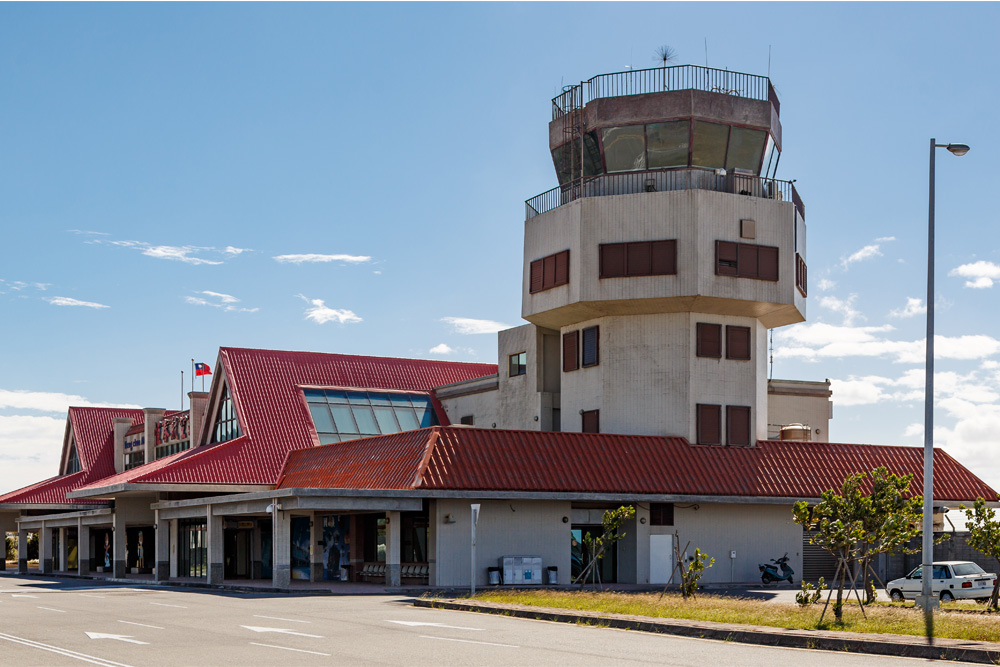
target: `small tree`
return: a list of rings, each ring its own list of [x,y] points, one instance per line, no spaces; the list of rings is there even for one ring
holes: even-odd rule
[[[796,593],[796,602],[801,606],[808,606],[816,603],[820,598],[823,591],[827,589],[824,577],[820,577],[816,587],[804,580],[801,581],[801,589],[799,593]]]
[[[975,502],[972,508],[968,508],[964,505],[960,505],[960,509],[965,511],[967,522],[967,527],[970,533],[968,540],[970,546],[981,553],[986,557],[996,559],[998,564],[997,574],[1000,575],[1000,524],[994,508],[987,507],[984,499],[980,497]],[[994,579],[994,586],[989,602],[989,610],[998,610],[998,591],[1000,591],[1000,576]]]
[[[620,529],[624,523],[635,516],[635,508],[631,506],[622,506],[614,510],[606,510],[602,518],[602,535],[595,537],[589,534],[582,536],[582,540],[586,553],[590,554],[590,559],[574,583],[580,583],[582,588],[589,575],[595,583],[600,583],[597,568],[609,547],[622,539],[626,534]]]
[[[696,548],[694,556],[691,559],[686,569],[681,564],[680,569],[682,582],[681,587],[682,596],[685,600],[689,597],[695,598],[698,582],[706,569],[714,565],[715,559],[710,557]]]

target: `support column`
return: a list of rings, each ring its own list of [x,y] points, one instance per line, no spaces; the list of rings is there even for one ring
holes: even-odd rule
[[[169,575],[172,579],[179,576],[179,568],[177,551],[179,542],[179,520],[168,521],[169,525],[169,568],[170,566]]]
[[[280,509],[273,514],[273,526],[272,583],[275,588],[284,589],[290,588],[291,574],[291,516]]]
[[[20,574],[26,574],[28,570],[28,531],[20,528],[18,530],[18,567],[17,572]]]
[[[6,542],[7,532],[16,532],[16,523],[13,515],[8,515],[4,516],[0,516],[0,533],[4,537],[5,554],[4,558],[0,559],[0,571],[6,571]]]
[[[252,552],[251,561],[252,565],[251,578],[255,580],[262,578],[262,546],[260,520],[256,519],[254,522],[254,527],[252,531],[251,546]]]
[[[90,560],[91,556],[90,539],[90,527],[82,524],[82,519],[78,519],[78,574],[81,576],[87,576],[90,572]]]
[[[63,572],[69,572],[68,559],[69,552],[68,545],[68,539],[67,541],[69,530],[65,527],[61,527],[58,529],[59,533],[59,552],[57,556],[58,562],[58,567],[54,568],[58,571]]]
[[[320,543],[323,538],[322,517],[318,516],[313,511],[310,516],[310,581],[315,582],[323,581],[324,573],[324,565],[323,560],[324,548]]]
[[[48,574],[52,572],[53,564],[53,544],[51,528],[46,528],[43,521],[42,526],[38,532],[39,540],[39,573]]]
[[[159,510],[155,510],[154,516],[155,524],[155,553],[154,576],[156,581],[167,581],[170,576],[170,558],[171,532],[170,521],[165,519],[161,521]]]
[[[390,511],[386,513],[387,518],[386,533],[386,578],[384,583],[388,586],[397,587],[401,585],[401,514],[397,511]]]
[[[211,504],[207,508],[208,576],[207,583],[214,585],[222,585],[224,578],[224,517],[214,515]]]
[[[113,578],[120,579],[124,579],[127,575],[126,561],[127,555],[127,536],[125,519],[121,511],[115,511],[113,518],[113,524],[112,539],[113,543],[111,556],[113,561],[112,574]]]

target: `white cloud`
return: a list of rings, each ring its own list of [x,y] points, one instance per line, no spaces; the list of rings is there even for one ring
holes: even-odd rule
[[[4,493],[56,475],[58,470],[65,425],[65,417],[11,415],[13,416],[0,416],[0,493]]]
[[[312,306],[305,311],[305,317],[317,323],[322,324],[329,322],[337,322],[341,324],[356,323],[364,320],[349,309],[335,309],[326,306],[324,300],[318,299],[310,299],[301,294],[297,295]]]
[[[902,318],[907,318],[926,313],[926,308],[921,298],[907,297],[906,304],[903,308],[898,309],[894,309],[889,312],[889,317]]]
[[[52,283],[29,282],[19,281],[21,280],[10,281],[0,278],[0,294],[4,294],[8,292],[18,292],[30,287],[40,291],[45,291]]]
[[[220,261],[210,260],[191,256],[191,254],[206,249],[187,246],[167,246],[151,246],[142,250],[142,254],[154,258],[178,261],[194,265],[218,265],[223,263]]]
[[[455,317],[445,317],[440,320],[451,325],[455,333],[467,335],[480,334],[491,334],[511,327],[506,324],[489,320]]]
[[[880,245],[877,243],[865,246],[848,256],[841,258],[841,266],[846,270],[851,264],[884,255],[880,250]]]
[[[233,255],[237,255],[241,254],[245,252],[249,252],[252,250],[245,248],[239,248],[232,246],[227,246],[224,250],[225,253]]]
[[[44,299],[53,305],[60,306],[77,306],[98,309],[102,309],[109,308],[110,306],[94,302],[83,301],[68,297],[51,297]]]
[[[217,298],[223,303],[236,303],[241,300],[231,295],[206,290],[200,293],[213,297]]]
[[[101,407],[138,408],[141,406],[133,405],[93,402],[79,395],[51,392],[39,392],[24,390],[8,390],[0,389],[0,409],[31,410],[46,412],[66,412],[70,406],[85,407]]]
[[[825,278],[821,278],[818,282],[817,286],[820,291],[828,291],[832,289],[836,286],[836,282]]]
[[[70,229],[72,230],[67,230],[68,232],[80,235],[105,236],[110,236],[110,233],[96,231],[86,230]]]
[[[442,343],[435,346],[430,349],[428,353],[434,354],[438,354],[447,355],[453,353],[455,350],[446,344]]]
[[[189,296],[184,297],[185,302],[192,305],[205,306],[220,308],[227,312],[243,312],[252,313],[257,312],[259,308],[251,308],[239,307],[232,304],[240,303],[240,299],[230,295],[206,290],[198,292],[215,300],[214,302],[201,297]]]
[[[356,264],[369,262],[372,258],[369,256],[359,256],[344,254],[286,254],[272,257],[280,263],[291,263],[295,264],[310,263],[341,262],[351,264]]]
[[[852,294],[845,300],[832,296],[827,296],[821,297],[819,301],[820,305],[833,311],[839,313],[843,316],[843,325],[850,326],[858,319],[866,319],[858,310],[854,308],[854,303],[857,298],[857,294]]]
[[[888,242],[895,241],[897,237],[891,236],[887,236],[889,237],[880,237],[875,239],[875,242],[878,243]]]
[[[951,270],[948,275],[963,277],[968,279],[965,284],[965,287],[977,289],[983,289],[992,287],[995,281],[1000,281],[1000,266],[991,262],[981,260],[976,262],[962,265]]]

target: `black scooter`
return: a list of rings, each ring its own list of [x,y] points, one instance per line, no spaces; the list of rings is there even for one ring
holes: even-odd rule
[[[771,559],[771,564],[763,564],[758,566],[761,573],[761,581],[766,585],[778,581],[786,581],[793,583],[792,577],[794,573],[792,569],[787,563],[789,559],[787,553],[781,559]],[[779,566],[781,570],[780,575],[778,571]]]

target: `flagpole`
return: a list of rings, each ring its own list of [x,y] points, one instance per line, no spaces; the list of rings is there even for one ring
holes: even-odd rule
[[[195,367],[195,363],[193,357],[191,360],[192,373],[191,376],[191,390],[193,393],[194,389]]]
[[[182,412],[184,408],[184,373],[182,369],[181,374],[181,406],[180,408]]]

